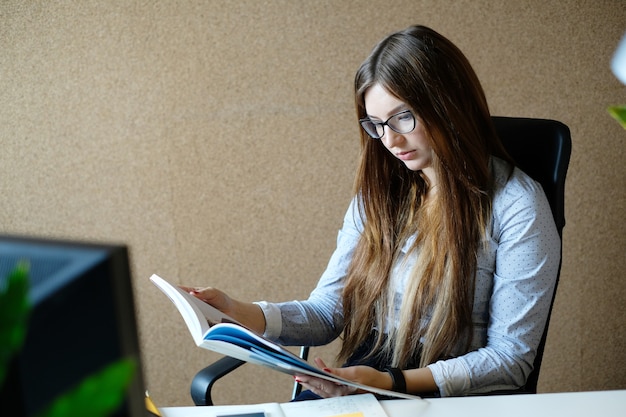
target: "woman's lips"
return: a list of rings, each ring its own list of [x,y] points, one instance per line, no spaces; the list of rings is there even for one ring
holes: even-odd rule
[[[399,159],[404,161],[409,160],[414,158],[415,152],[413,149],[412,151],[410,151],[398,152],[396,155]]]

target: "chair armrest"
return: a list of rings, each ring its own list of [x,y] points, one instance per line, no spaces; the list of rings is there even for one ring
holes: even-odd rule
[[[246,362],[226,356],[206,367],[197,373],[194,377],[191,384],[191,396],[193,401],[196,406],[209,406],[213,405],[211,394],[211,390],[214,383],[219,379],[244,364]]]
[[[213,406],[211,392],[213,385],[219,379],[233,371],[246,362],[231,357],[225,356],[201,370],[193,378],[190,388],[191,397],[196,406]],[[307,360],[309,352],[309,346],[301,346],[299,355],[302,359]],[[293,399],[301,392],[302,386],[298,383],[294,381],[294,388],[292,394]]]

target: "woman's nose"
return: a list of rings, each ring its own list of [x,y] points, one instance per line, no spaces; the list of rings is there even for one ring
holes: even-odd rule
[[[388,126],[383,127],[385,128],[384,134],[381,139],[387,148],[391,148],[395,146],[402,140],[403,136],[403,135],[396,132]]]

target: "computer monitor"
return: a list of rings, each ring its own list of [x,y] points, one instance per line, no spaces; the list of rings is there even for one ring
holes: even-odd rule
[[[114,416],[146,416],[143,383],[128,252],[124,245],[90,243],[0,235],[0,288],[4,287],[8,275],[20,261],[25,260],[30,264],[29,274],[30,282],[29,296],[31,308],[24,347],[10,363],[8,374],[0,390],[0,415],[31,416],[50,404],[57,397],[108,365],[123,358],[133,358],[138,366],[124,403]]]

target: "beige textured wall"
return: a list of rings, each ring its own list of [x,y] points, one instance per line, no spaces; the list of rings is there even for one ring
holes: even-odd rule
[[[540,384],[542,392],[626,388],[625,233],[625,131],[605,113],[607,105],[626,103],[626,90],[609,71],[610,57],[626,28],[626,10],[622,1],[355,1],[144,1],[122,0],[40,1],[4,0],[0,3],[0,228],[2,232],[126,242],[131,248],[147,386],[161,405],[191,405],[187,386],[196,369],[217,357],[194,346],[174,307],[146,281],[153,271],[183,283],[216,285],[243,299],[281,300],[305,297],[324,269],[349,199],[358,149],[351,90],[353,73],[377,40],[388,33],[414,23],[424,23],[447,35],[464,50],[483,81],[494,114],[552,118],[565,122],[572,130],[574,147],[567,184],[563,269]],[[218,388],[219,402],[286,401],[291,378],[248,365]]]

